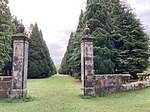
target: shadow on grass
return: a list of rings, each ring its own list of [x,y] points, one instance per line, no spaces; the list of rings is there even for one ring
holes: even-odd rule
[[[1,104],[2,103],[18,103],[31,102],[35,100],[37,98],[30,96],[28,96],[24,98],[14,98],[0,99]]]
[[[98,98],[107,99],[119,99],[123,98],[127,96],[135,96],[139,94],[144,94],[142,93],[150,89],[150,87],[148,87],[143,89],[137,90],[133,90],[135,91],[130,90],[126,91],[121,91],[119,92],[106,94],[102,96],[98,95],[86,95],[84,96],[83,94],[79,94],[78,97],[82,99],[100,99]]]
[[[79,94],[78,97],[82,99],[92,99],[98,97],[95,95],[86,95],[84,96],[83,94]]]

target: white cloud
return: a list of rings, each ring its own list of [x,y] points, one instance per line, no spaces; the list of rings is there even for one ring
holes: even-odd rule
[[[142,12],[146,10],[150,9],[150,1],[148,0],[127,0],[127,2],[131,5],[132,9],[134,9],[135,12],[138,13]]]
[[[150,23],[149,22],[150,18],[150,14],[149,16],[150,12],[149,14],[150,8],[150,0],[127,0],[127,1],[130,5],[133,10],[133,12],[137,13],[136,14],[138,19],[140,19],[144,27],[147,32],[150,32]]]
[[[19,17],[19,19],[23,19],[24,20],[24,24],[28,26],[32,22],[33,24],[36,20],[37,21],[41,29],[45,29],[48,34],[51,34],[47,31],[52,32],[59,29],[63,29],[74,28],[76,24],[77,26],[78,17],[80,13],[80,11],[83,5],[84,1],[78,0],[52,0],[44,0],[44,2],[40,0],[11,0],[10,2],[10,6],[11,12]]]

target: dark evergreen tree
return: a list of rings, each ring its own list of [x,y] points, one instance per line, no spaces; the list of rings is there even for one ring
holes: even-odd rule
[[[56,74],[57,72],[56,68],[53,61],[50,56],[49,50],[47,46],[45,40],[44,42],[42,31],[40,29],[40,36],[42,41],[43,47],[44,45],[45,49],[43,49],[43,51],[47,58],[47,62],[49,63],[47,63],[50,68],[50,74]]]
[[[29,42],[29,61],[28,74],[28,78],[42,78],[49,77],[54,74],[56,73],[56,69],[52,60],[50,56],[49,51],[45,42],[43,39],[42,31],[40,30],[39,29],[37,23],[33,26],[32,31]]]
[[[18,27],[20,24],[20,22],[17,18],[17,16],[13,16],[12,21],[12,23],[14,23],[16,31],[15,29],[14,33],[18,33]]]
[[[149,55],[148,50],[148,37],[143,28],[139,19],[138,18],[137,20],[135,15],[130,8],[126,7],[128,5],[122,5],[122,6],[119,11],[120,11],[120,13],[117,18],[116,21],[119,23],[115,25],[117,25],[118,31],[116,31],[116,35],[113,37],[115,41],[115,43],[114,41],[115,47],[118,51],[117,59],[116,68],[117,68],[119,72],[130,72],[134,77],[137,72],[141,72],[145,70],[147,68],[148,64],[148,59]]]
[[[72,33],[74,32],[71,33],[67,48],[66,52],[62,60],[61,64],[60,69],[59,68],[60,73],[68,74],[75,77],[76,78],[80,78],[81,75],[79,74],[81,74],[80,69],[81,69],[80,54],[80,40],[82,36],[82,32],[84,27],[83,18],[83,12],[82,10],[79,18],[79,22],[76,32]]]
[[[12,59],[12,49],[11,40],[11,36],[15,31],[15,29],[16,31],[15,26],[12,21],[12,18],[9,7],[8,6],[8,0],[0,0],[0,72],[4,72],[7,67],[5,65],[9,63],[10,63],[10,62]]]
[[[146,35],[142,27],[140,22],[132,12],[132,11],[128,5],[119,1],[120,0],[87,0],[87,4],[86,11],[83,13],[82,11],[79,19],[79,23],[76,31],[73,36],[69,42],[67,49],[67,51],[64,57],[63,62],[65,66],[65,67],[62,65],[60,69],[63,68],[63,67],[72,72],[74,77],[80,77],[80,40],[83,35],[82,31],[84,30],[85,25],[88,25],[91,30],[92,34],[91,34],[94,38],[95,39],[94,44],[94,66],[95,72],[96,74],[109,73],[116,73],[131,72],[129,73],[134,74],[137,72],[141,72],[146,68],[148,64],[147,60],[149,56],[148,51],[148,40]],[[76,48],[72,48],[73,44],[76,44]],[[67,62],[68,60],[69,58],[69,63]],[[70,50],[71,47],[71,52],[69,52]],[[69,57],[68,59],[66,58]]]
[[[59,73],[64,74],[68,74],[72,75],[71,67],[73,67],[69,65],[71,65],[71,61],[73,50],[73,31],[70,36],[69,43],[67,47],[67,50],[65,54],[63,59],[62,60],[59,71]]]
[[[67,56],[67,51],[66,51],[62,60],[61,63],[59,70],[59,74],[69,74],[68,68],[67,67],[67,63],[66,65],[67,62],[66,57],[67,59],[66,54]]]

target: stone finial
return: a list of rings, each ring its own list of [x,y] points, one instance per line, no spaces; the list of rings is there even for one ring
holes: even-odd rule
[[[21,22],[18,27],[18,33],[24,33],[25,28],[23,24],[22,23],[22,19]]]
[[[89,29],[87,25],[84,30],[84,34],[87,35],[89,35],[91,31],[90,32],[90,27]]]

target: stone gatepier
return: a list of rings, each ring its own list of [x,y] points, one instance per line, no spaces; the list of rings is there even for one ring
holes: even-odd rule
[[[20,32],[12,36],[13,46],[13,56],[12,73],[12,78],[11,93],[10,97],[12,98],[16,98],[25,97],[27,93],[27,76],[28,60],[28,38],[24,33],[24,29],[25,29],[23,25],[22,26],[22,22],[18,29],[19,31]]]
[[[94,68],[93,63],[94,65],[93,60],[93,38],[89,35],[90,31],[90,30],[87,26],[84,30],[84,34],[86,35],[82,37],[81,42],[81,75],[82,87],[82,91],[83,95],[91,95],[95,94],[94,89]]]

